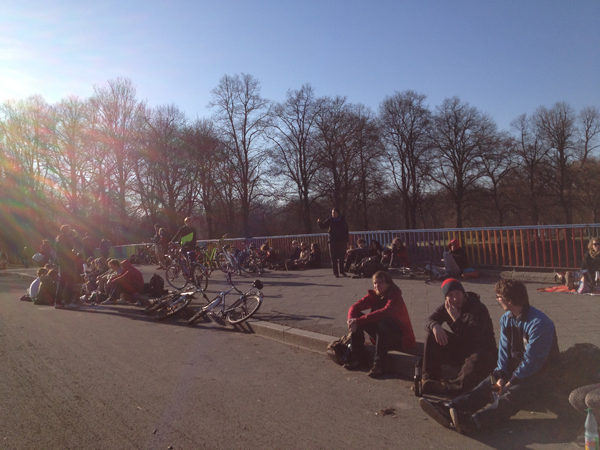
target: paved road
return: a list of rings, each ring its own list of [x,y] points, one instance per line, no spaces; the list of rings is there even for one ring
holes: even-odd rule
[[[126,306],[86,308],[78,311],[57,310],[17,301],[29,281],[13,277],[0,277],[0,449],[261,449],[265,448],[308,449],[425,448],[468,449],[568,449],[573,427],[542,411],[523,411],[516,419],[485,436],[470,438],[442,428],[423,414],[410,390],[410,382],[396,377],[372,381],[363,373],[348,372],[332,363],[324,355],[288,346],[211,322],[188,328],[181,319],[158,323],[147,317],[138,309]],[[279,301],[277,309],[283,311],[284,297],[271,294],[266,303]],[[377,415],[381,411],[392,407],[394,415]],[[277,277],[264,290],[275,290]],[[272,305],[264,314],[275,315]],[[279,281],[291,284],[294,277]]]

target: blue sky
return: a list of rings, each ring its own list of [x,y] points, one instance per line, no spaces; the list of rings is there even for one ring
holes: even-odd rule
[[[426,95],[431,108],[454,95],[492,116],[503,130],[521,113],[532,114],[537,107],[565,100],[578,110],[585,106],[600,106],[600,2],[596,0],[478,1],[403,1],[305,0],[133,1],[22,1],[0,5],[0,101],[40,94],[50,103],[70,95],[90,97],[94,87],[117,77],[129,77],[137,87],[138,97],[153,105],[173,103],[193,118],[209,116],[210,92],[224,74],[250,73],[261,82],[263,96],[280,102],[288,89],[299,89],[303,83],[311,83],[318,95],[344,95],[351,102],[364,104],[376,110],[384,97],[409,88]]]

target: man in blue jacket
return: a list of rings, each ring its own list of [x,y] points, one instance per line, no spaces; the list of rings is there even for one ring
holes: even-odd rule
[[[554,323],[543,313],[530,305],[526,288],[522,282],[515,280],[501,280],[495,286],[496,300],[506,312],[500,320],[501,332],[497,366],[490,379],[486,378],[478,386],[447,403],[420,400],[420,405],[424,411],[442,425],[448,427],[452,425],[461,433],[468,434],[489,428],[498,423],[507,420],[533,400],[544,394],[550,384],[553,367],[558,364],[559,352]],[[489,402],[491,406],[483,409]]]

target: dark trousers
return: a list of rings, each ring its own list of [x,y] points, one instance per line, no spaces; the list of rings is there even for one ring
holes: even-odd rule
[[[495,352],[476,351],[472,343],[466,343],[450,332],[446,331],[448,338],[448,345],[442,346],[437,343],[433,332],[428,332],[424,350],[423,365],[423,377],[435,380],[440,380],[442,375],[442,364],[448,364],[454,366],[461,367],[459,374],[454,380],[449,380],[447,384],[448,390],[455,394],[459,394],[475,387],[480,381],[494,370],[497,356]]]
[[[518,412],[542,394],[546,388],[546,383],[535,376],[523,380],[518,384],[510,387],[506,393],[493,402],[490,377],[488,376],[475,388],[461,395],[450,402],[448,406],[463,411],[474,413],[474,417],[477,423],[482,429],[489,428],[495,424],[507,420]],[[492,404],[487,409],[480,410],[490,403]]]
[[[400,350],[402,347],[402,331],[397,323],[392,318],[388,317],[375,322],[364,325],[364,327],[359,326],[356,331],[351,334],[351,343],[353,355],[360,356],[365,354],[365,341],[364,332],[367,332],[368,335],[375,340],[375,363],[383,363],[387,356],[388,350]]]
[[[57,287],[56,298],[56,302],[60,303],[61,302],[66,305],[76,300],[77,295],[76,290],[77,269],[74,267],[66,267],[60,266],[60,280]]]
[[[344,260],[345,254],[347,247],[347,243],[344,241],[333,241],[329,243],[330,254],[333,273],[336,275],[345,273],[344,264]]]

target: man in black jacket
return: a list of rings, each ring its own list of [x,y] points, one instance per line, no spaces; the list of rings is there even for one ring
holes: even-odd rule
[[[328,228],[329,238],[329,244],[330,254],[333,272],[335,277],[346,276],[344,265],[344,260],[349,238],[349,231],[347,223],[345,219],[341,214],[339,208],[333,208],[331,217],[327,218],[325,221],[317,220],[318,226],[322,229]]]
[[[461,283],[457,280],[452,278],[445,281],[441,288],[445,301],[423,322],[428,333],[425,345],[423,365],[423,389],[424,393],[456,396],[474,387],[494,369],[497,355],[497,351],[492,321],[487,308],[480,300],[478,295],[472,292],[466,293]],[[442,363],[461,367],[458,377],[450,381],[442,380]],[[442,326],[445,322],[452,331],[446,331]]]

